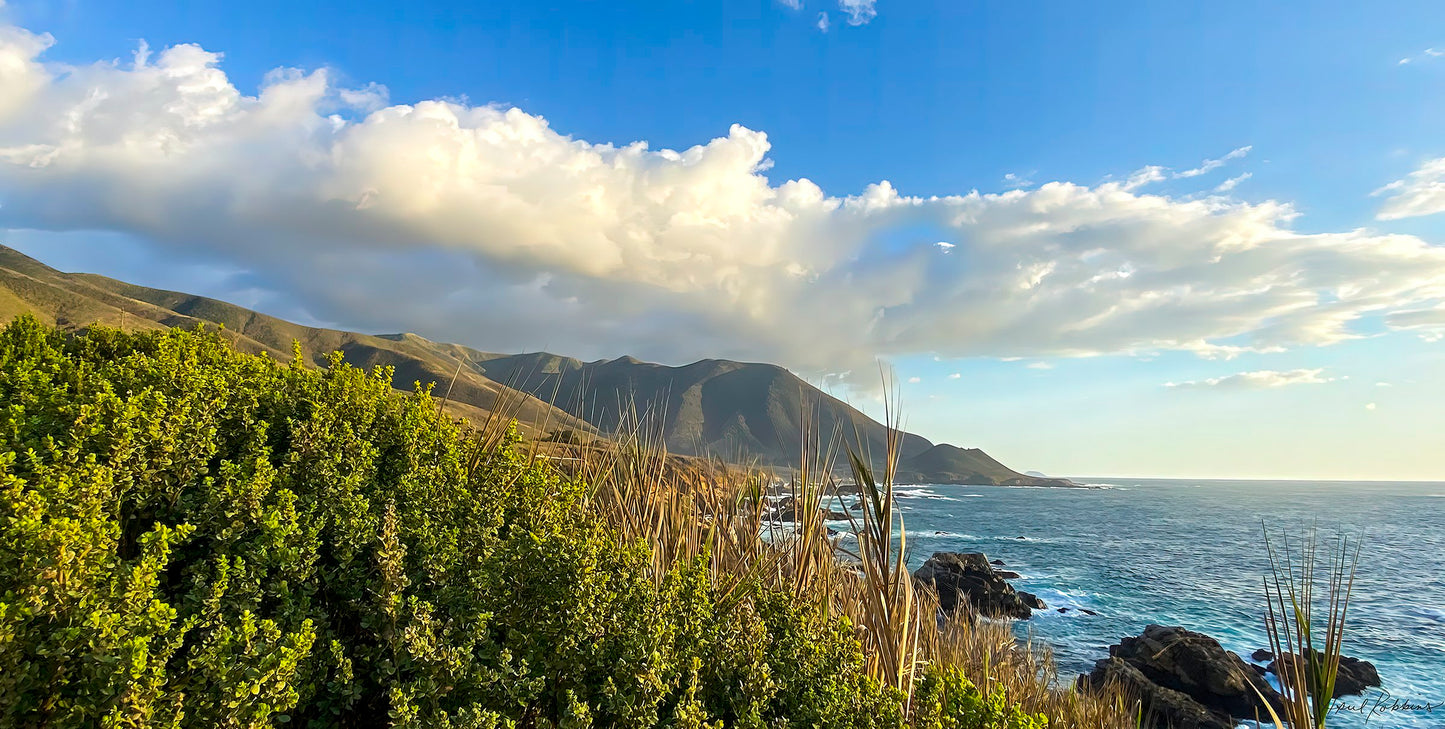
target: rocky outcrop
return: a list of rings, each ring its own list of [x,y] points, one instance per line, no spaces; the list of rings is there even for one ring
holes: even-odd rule
[[[1238,656],[1226,650],[1212,637],[1181,628],[1149,625],[1139,637],[1125,638],[1109,648],[1110,658],[1099,661],[1087,678],[1088,685],[1100,685],[1111,675],[1119,674],[1123,669],[1113,665],[1116,661],[1127,664],[1154,686],[1183,694],[1211,714],[1223,714],[1242,721],[1269,716],[1261,697],[1278,712],[1282,706],[1279,695],[1264,679]],[[1174,707],[1175,697],[1170,696],[1167,706]],[[1156,723],[1160,728],[1168,724]]]
[[[1044,602],[1030,593],[1018,592],[992,567],[984,554],[937,552],[912,575],[916,581],[936,589],[942,609],[950,613],[961,608],[968,609],[985,616],[1028,619],[1034,609],[1045,609]]]
[[[1234,729],[1236,723],[1228,713],[1208,709],[1185,693],[1159,685],[1150,680],[1137,668],[1121,658],[1112,657],[1098,661],[1092,673],[1079,677],[1078,684],[1081,689],[1101,690],[1107,687],[1117,687],[1128,697],[1139,701],[1144,721],[1142,726],[1176,729]]]
[[[1342,656],[1338,668],[1332,698],[1339,698],[1343,696],[1362,694],[1367,688],[1383,686],[1376,667],[1369,662],[1350,657]],[[1299,659],[1299,654],[1289,654],[1269,663],[1266,670],[1279,676],[1281,660],[1293,666]],[[1315,650],[1316,660],[1324,661],[1324,654]]]

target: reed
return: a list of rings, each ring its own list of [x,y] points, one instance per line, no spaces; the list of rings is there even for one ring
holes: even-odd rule
[[[1320,541],[1317,528],[1310,528],[1293,546],[1287,534],[1276,542],[1271,540],[1267,528],[1264,538],[1272,572],[1263,579],[1267,604],[1266,627],[1276,664],[1283,704],[1283,716],[1272,716],[1277,727],[1324,729],[1327,723],[1340,662],[1349,603],[1359,556],[1360,542],[1341,535],[1326,544]],[[1316,620],[1316,608],[1323,608],[1322,625]],[[1322,575],[1320,559],[1323,549],[1326,561]],[[1323,596],[1316,591],[1323,587]]]
[[[907,533],[894,499],[894,469],[901,432],[890,398],[888,452],[875,458],[847,447],[843,433],[821,433],[813,416],[801,423],[799,467],[781,474],[761,466],[669,454],[655,413],[630,408],[619,431],[593,443],[533,443],[531,454],[589,485],[590,503],[622,540],[651,547],[653,577],[660,581],[679,560],[704,559],[715,588],[728,600],[746,582],[790,591],[796,598],[822,607],[825,615],[845,617],[855,628],[872,678],[903,693],[910,703],[918,680],[927,665],[957,668],[987,697],[999,697],[1027,712],[1046,716],[1050,726],[1084,729],[1136,729],[1138,707],[1117,691],[1080,693],[1059,678],[1048,649],[1014,638],[1010,623],[942,615],[932,589],[916,585],[908,568]],[[862,509],[848,509],[856,539],[852,544],[828,531],[825,509],[838,495],[840,472],[850,475],[861,495]],[[839,467],[840,455],[846,456],[846,471]]]

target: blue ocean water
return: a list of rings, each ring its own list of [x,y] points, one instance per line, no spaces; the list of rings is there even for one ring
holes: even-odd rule
[[[898,504],[907,529],[910,567],[916,568],[935,551],[982,551],[1023,576],[1012,583],[1043,598],[1049,609],[1015,625],[1020,635],[1052,647],[1065,681],[1086,670],[1123,636],[1138,635],[1148,623],[1179,625],[1211,635],[1242,656],[1268,645],[1264,628],[1263,577],[1269,572],[1263,528],[1277,544],[1287,534],[1294,540],[1313,524],[1322,538],[1342,533],[1364,538],[1345,636],[1345,653],[1375,663],[1391,696],[1420,702],[1445,702],[1445,484],[1251,481],[1189,481],[1092,478],[1078,481],[1108,485],[1097,489],[1021,488],[942,485],[898,487]],[[1382,711],[1369,719],[1368,726],[1445,728],[1445,706],[1432,711]],[[1330,726],[1367,726],[1361,715],[1340,711]],[[1078,607],[1097,611],[1097,617],[1080,613]]]

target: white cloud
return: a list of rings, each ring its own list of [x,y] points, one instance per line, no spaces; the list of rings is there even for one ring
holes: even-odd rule
[[[412,330],[499,351],[541,346],[586,357],[627,353],[672,363],[716,356],[777,362],[809,374],[849,371],[872,383],[875,358],[925,354],[1030,358],[1180,350],[1221,357],[1350,339],[1360,319],[1382,317],[1393,327],[1420,329],[1419,314],[1445,299],[1445,251],[1410,235],[1294,232],[1290,205],[1140,194],[1138,187],[1163,176],[1162,168],[1146,168],[1126,181],[1087,185],[1052,181],[1027,190],[914,198],[881,181],[848,195],[829,194],[808,179],[769,180],[767,135],[735,124],[724,136],[681,150],[590,143],[552,130],[546,119],[517,109],[438,100],[395,105],[380,88],[340,89],[326,71],[271,73],[257,95],[242,94],[219,67],[219,57],[196,46],[175,46],[130,65],[57,66],[37,62],[50,39],[9,28],[0,39],[0,227],[80,235],[106,230],[146,241],[160,251],[241,268],[321,318],[372,331]],[[940,256],[936,243],[945,235],[953,253]]]
[[[822,32],[827,33],[830,28],[830,22],[828,14],[825,12],[820,12],[818,16],[817,25],[818,29]]]
[[[1036,362],[1032,362],[1026,365],[1027,369],[1042,370],[1048,370],[1053,369],[1053,365],[1047,362],[1037,361]]]
[[[1166,383],[1165,387],[1184,389],[1222,388],[1227,389],[1261,389],[1303,384],[1321,384],[1331,382],[1336,378],[1322,377],[1323,369],[1297,369],[1286,371],[1263,370],[1244,372],[1204,380]]]
[[[1405,178],[1388,184],[1374,191],[1372,195],[1385,197],[1385,202],[1375,217],[1381,220],[1391,220],[1436,214],[1445,211],[1445,157],[1427,161]]]
[[[908,378],[907,382],[911,384],[917,384],[921,383],[921,378],[916,376]]]
[[[1373,402],[1364,405],[1366,410],[1374,411],[1377,407],[1377,404]]]
[[[956,380],[962,377],[961,373],[952,373],[948,375],[948,379]]]
[[[1385,388],[1394,386],[1389,382],[1380,381],[1375,383],[1376,387],[1380,387]]]
[[[876,0],[839,0],[839,9],[848,15],[847,24],[856,26],[868,23],[876,16]]]
[[[1227,162],[1244,157],[1252,150],[1252,146],[1245,146],[1233,150],[1219,159],[1206,159],[1199,167],[1175,173],[1172,177],[1179,178],[1190,178],[1206,174],[1224,166]]]
[[[1227,179],[1214,188],[1214,193],[1226,193],[1232,191],[1239,184],[1251,178],[1253,173],[1245,172],[1243,174]]]
[[[779,3],[793,10],[800,10],[802,7],[802,0],[778,0]]]
[[[941,250],[946,253],[950,251],[956,247],[956,244],[944,241],[939,241],[934,244]]]
[[[1030,187],[1034,184],[1029,175],[1024,175],[1013,173],[1006,173],[1003,178],[1006,188],[1023,188]]]
[[[1432,48],[1428,48],[1419,54],[1413,56],[1402,58],[1398,61],[1398,65],[1404,65],[1437,57],[1445,56],[1445,49]]]

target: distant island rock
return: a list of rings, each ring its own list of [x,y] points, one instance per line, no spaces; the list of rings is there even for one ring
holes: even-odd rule
[[[1032,470],[1024,471],[1024,474],[1031,477],[1040,478],[1048,478],[1048,476],[1044,473]]]

